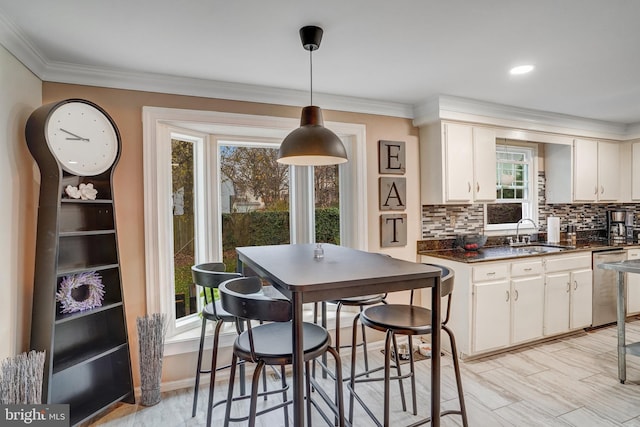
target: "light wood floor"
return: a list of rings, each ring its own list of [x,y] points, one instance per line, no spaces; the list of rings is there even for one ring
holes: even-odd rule
[[[574,426],[578,427],[601,426],[640,426],[640,358],[627,356],[627,383],[623,385],[617,380],[616,327],[608,327],[594,331],[582,333],[517,350],[472,361],[463,362],[461,366],[470,426]],[[201,390],[198,415],[191,419],[192,389],[186,389],[165,393],[158,405],[148,408],[136,405],[120,404],[90,425],[107,426],[202,426],[206,424],[206,401],[208,389],[204,386]],[[418,381],[418,412],[423,416],[429,413],[429,361],[421,361],[416,364]],[[450,356],[443,358],[442,385],[443,409],[458,407]],[[378,415],[382,415],[382,383],[360,384],[357,389]],[[404,425],[419,419],[401,410],[396,385],[392,383],[392,426]],[[258,425],[272,427],[283,425],[283,411],[279,410],[259,418]],[[640,341],[640,320],[627,323],[627,341]],[[371,421],[356,404],[355,426],[371,426]],[[442,426],[461,426],[460,417],[456,415],[443,417]],[[223,412],[221,408],[214,412],[214,426],[222,426]],[[380,351],[370,351],[372,364],[383,362]],[[215,398],[222,398],[226,392],[226,383],[219,383]],[[326,425],[318,417],[313,425],[319,426]],[[342,360],[346,367],[349,360],[346,353]]]

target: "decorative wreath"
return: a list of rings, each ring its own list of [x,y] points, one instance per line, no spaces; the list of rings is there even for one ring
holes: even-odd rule
[[[105,292],[101,277],[97,272],[93,271],[64,276],[60,284],[59,290],[56,294],[56,300],[61,303],[61,313],[73,313],[90,309],[101,306]]]

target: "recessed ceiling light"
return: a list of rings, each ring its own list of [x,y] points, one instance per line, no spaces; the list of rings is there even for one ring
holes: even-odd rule
[[[534,69],[534,65],[522,65],[514,67],[510,70],[510,74],[514,75],[518,75],[525,74],[530,72]]]

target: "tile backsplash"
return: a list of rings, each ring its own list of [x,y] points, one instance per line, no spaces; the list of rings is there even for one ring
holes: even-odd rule
[[[422,206],[422,238],[426,240],[433,239],[442,239],[453,238],[458,234],[482,233],[484,228],[484,204],[473,204],[471,205],[428,205]],[[545,195],[545,179],[544,172],[539,172],[538,177],[538,224],[541,232],[546,232],[546,217],[551,216],[557,216],[561,218],[561,229],[564,230],[567,224],[576,224],[578,231],[595,230],[606,230],[606,211],[612,209],[638,210],[640,205],[630,204],[546,204]],[[635,224],[638,226],[638,219]]]

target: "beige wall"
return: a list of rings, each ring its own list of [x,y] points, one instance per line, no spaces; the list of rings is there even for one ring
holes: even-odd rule
[[[122,136],[122,154],[114,175],[114,192],[125,301],[135,380],[137,384],[137,342],[135,334],[135,318],[145,313],[145,275],[144,260],[143,189],[142,128],[141,110],[143,106],[219,111],[224,112],[299,118],[300,108],[283,106],[113,89],[44,82],[43,87],[43,102],[47,103],[68,98],[84,98],[99,104],[108,111],[117,124]],[[407,149],[407,184],[408,246],[384,250],[391,256],[416,261],[416,243],[420,236],[420,205],[418,153],[418,132],[409,119],[330,111],[324,111],[324,121],[366,124],[369,245],[369,251],[381,251],[379,245],[378,174],[377,145],[379,139],[405,141]],[[162,381],[176,381],[191,376],[195,363],[193,354],[167,357]]]
[[[34,178],[40,174],[31,159],[24,137],[24,126],[31,112],[41,104],[42,82],[0,45],[0,193],[2,197],[0,204],[0,288],[2,293],[0,299],[0,360],[27,350],[29,341],[33,277],[33,260],[35,249],[35,215],[37,192],[37,183]]]

